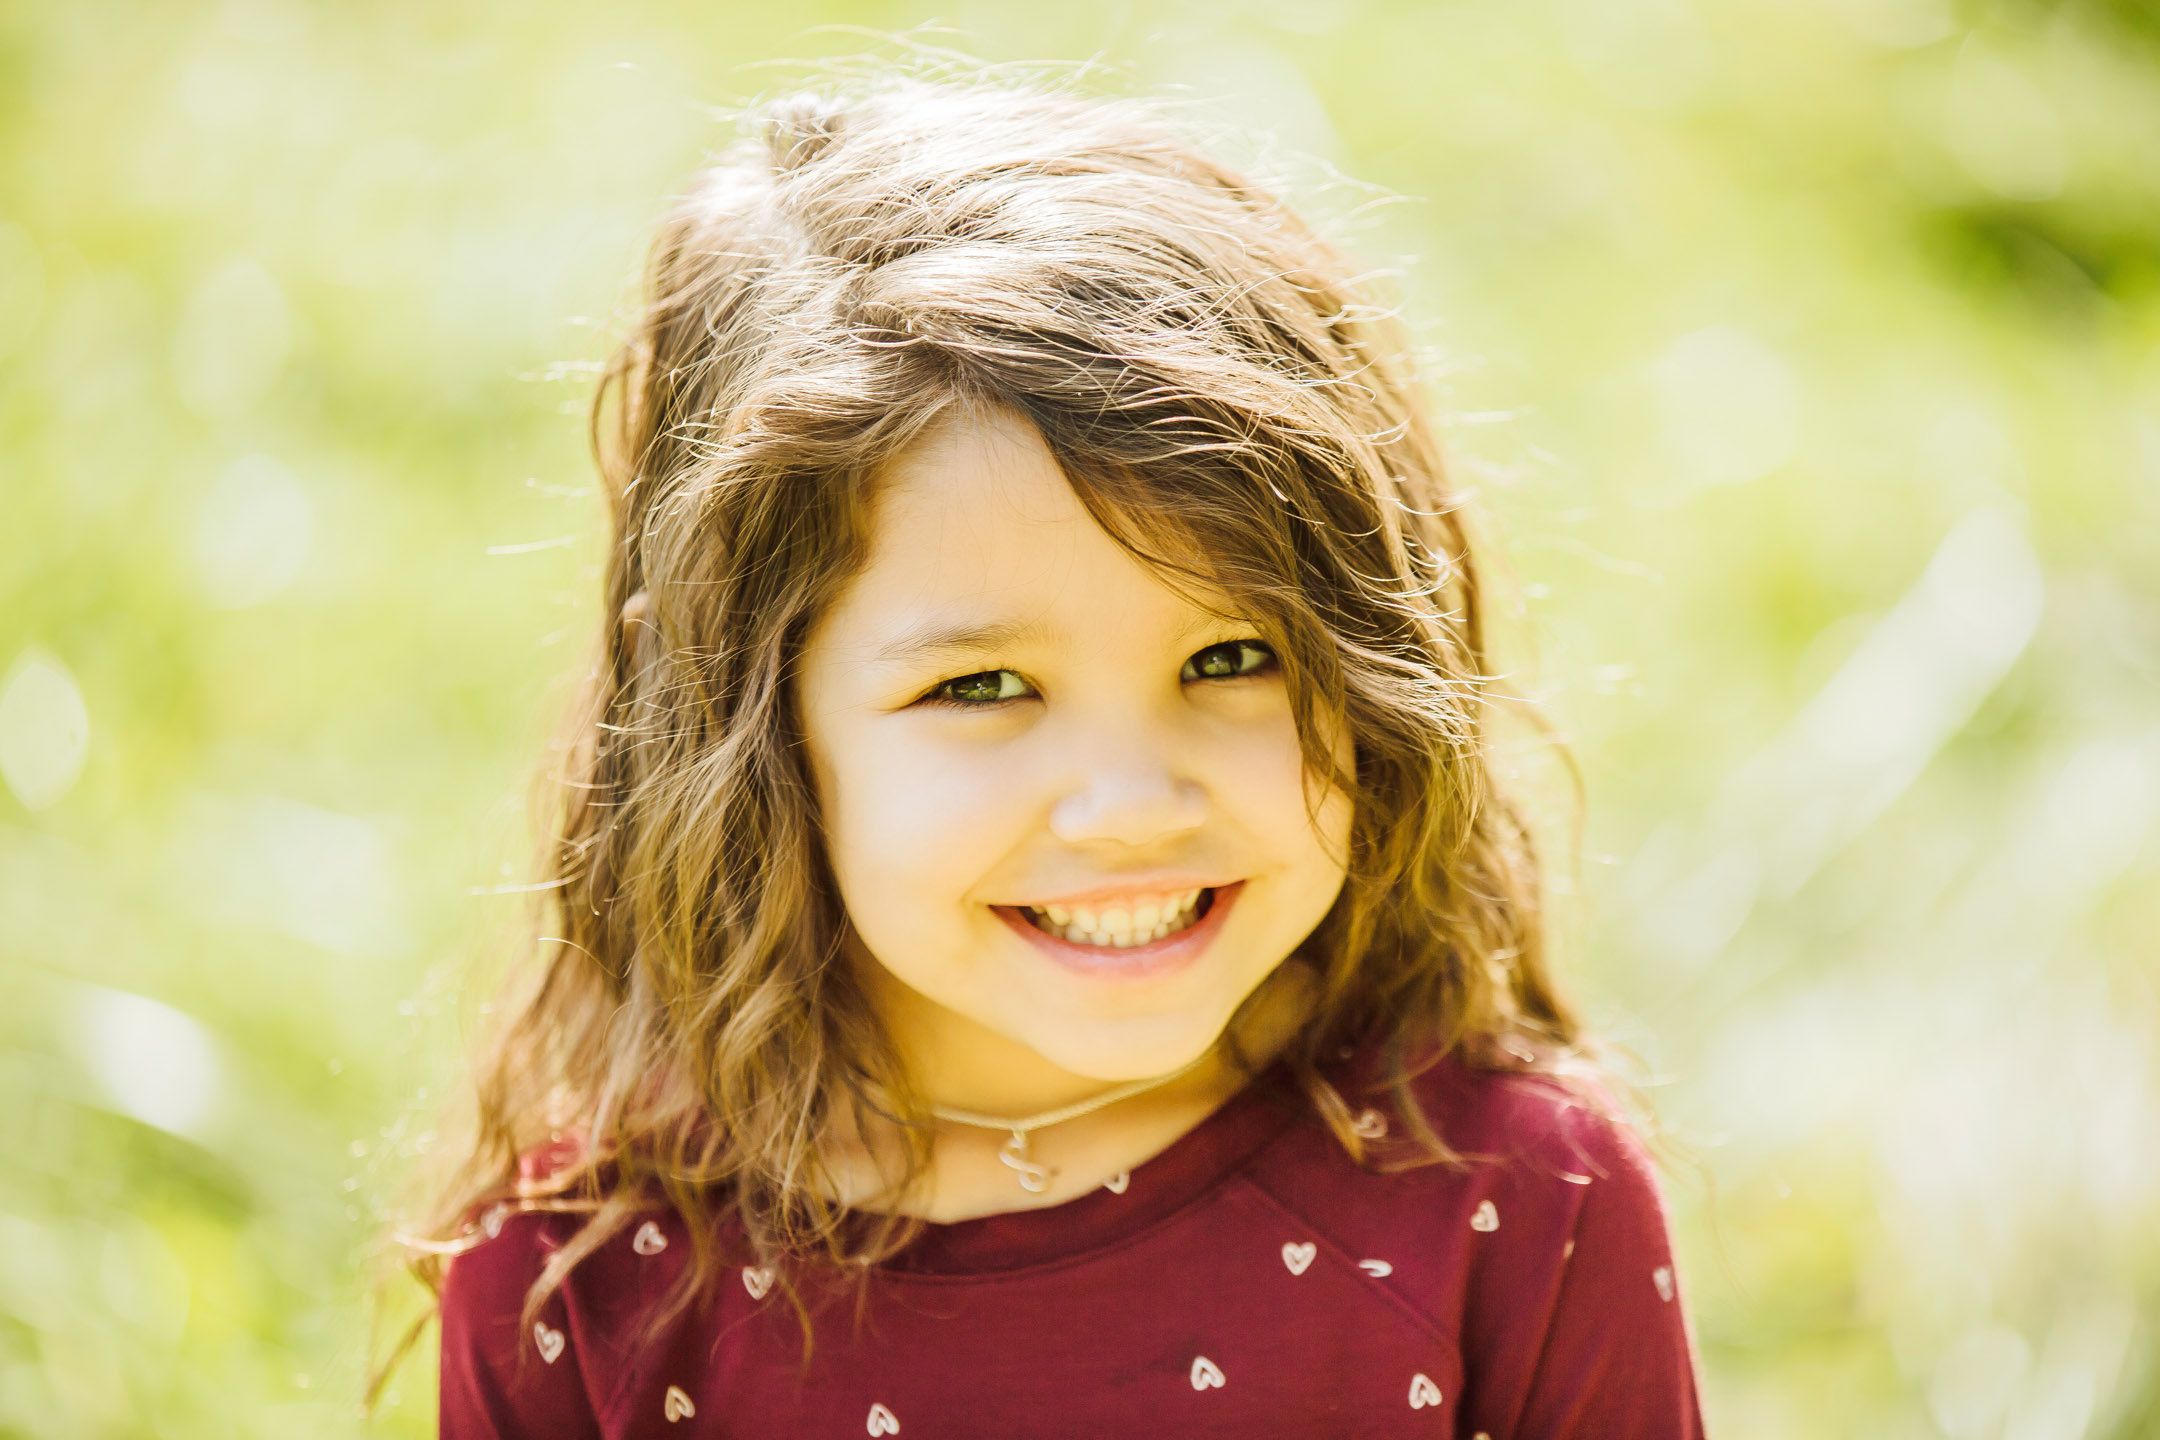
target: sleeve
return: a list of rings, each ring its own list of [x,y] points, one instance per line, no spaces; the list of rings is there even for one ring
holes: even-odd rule
[[[543,1436],[550,1440],[600,1440],[601,1433],[587,1391],[576,1334],[560,1290],[550,1296],[530,1335],[524,1334],[519,1320],[528,1289],[544,1263],[548,1237],[543,1215],[509,1216],[497,1234],[449,1263],[441,1296],[440,1440],[509,1440]]]
[[[1582,1197],[1565,1251],[1558,1288],[1514,1434],[1516,1440],[1693,1440],[1703,1435],[1694,1357],[1664,1207],[1650,1158],[1631,1131],[1585,1115],[1572,1136],[1583,1173],[1563,1177],[1580,1187]]]

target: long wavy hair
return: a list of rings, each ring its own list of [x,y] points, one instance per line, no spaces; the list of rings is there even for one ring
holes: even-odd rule
[[[1431,1158],[1451,1155],[1407,1095],[1417,1058],[1457,1052],[1476,1065],[1545,1068],[1580,1048],[1579,1027],[1549,981],[1538,857],[1523,809],[1498,785],[1491,753],[1502,689],[1488,670],[1485,602],[1464,493],[1451,483],[1401,329],[1351,264],[1268,192],[1207,156],[1154,108],[995,81],[893,78],[787,95],[752,112],[744,143],[698,177],[658,227],[640,313],[601,383],[592,428],[612,529],[599,649],[549,784],[538,940],[475,1062],[473,1130],[450,1154],[411,1262],[430,1287],[491,1205],[583,1210],[589,1216],[532,1287],[528,1312],[641,1207],[664,1201],[685,1214],[697,1246],[680,1302],[720,1270],[722,1215],[763,1262],[877,1259],[908,1239],[909,1221],[872,1221],[834,1205],[822,1140],[839,1119],[898,1118],[912,1180],[928,1164],[927,1118],[841,951],[847,923],[828,866],[790,678],[808,631],[865,558],[869,489],[881,465],[956,406],[1005,406],[1036,425],[1098,523],[1174,585],[1225,595],[1277,648],[1310,772],[1349,793],[1355,813],[1346,885],[1299,955],[1318,979],[1311,1013],[1283,1057],[1345,1147],[1361,1156],[1345,1102],[1319,1071],[1344,1045],[1380,1041],[1404,1116]],[[1339,773],[1327,738],[1344,721],[1354,741],[1354,774]]]

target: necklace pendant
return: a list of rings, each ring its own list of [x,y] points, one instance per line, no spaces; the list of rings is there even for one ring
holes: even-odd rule
[[[1029,1159],[1029,1143],[1027,1133],[1016,1129],[999,1151],[1000,1161],[1014,1170],[1020,1187],[1030,1193],[1041,1193],[1047,1190],[1053,1174],[1050,1168]]]

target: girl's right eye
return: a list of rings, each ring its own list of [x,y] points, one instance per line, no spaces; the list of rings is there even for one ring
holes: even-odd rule
[[[1026,684],[1011,670],[997,670],[968,675],[943,682],[932,691],[929,698],[934,701],[961,708],[990,705],[1006,700],[1020,698],[1029,693]]]

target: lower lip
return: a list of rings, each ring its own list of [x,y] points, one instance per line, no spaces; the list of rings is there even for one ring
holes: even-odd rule
[[[1073,943],[1038,929],[1017,907],[993,906],[993,910],[1012,928],[1056,964],[1087,976],[1122,978],[1152,977],[1196,963],[1215,938],[1246,882],[1215,888],[1208,912],[1188,928],[1157,940],[1123,948]]]

